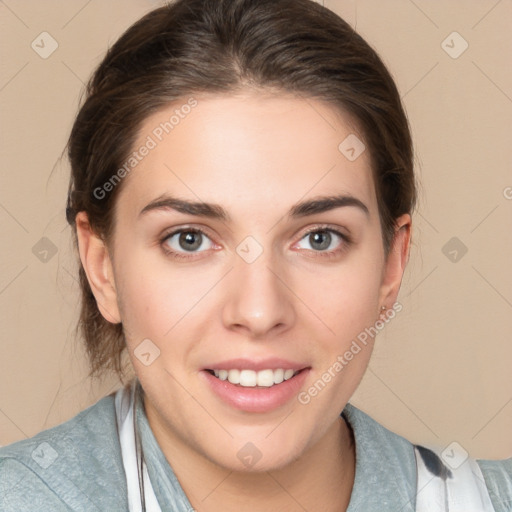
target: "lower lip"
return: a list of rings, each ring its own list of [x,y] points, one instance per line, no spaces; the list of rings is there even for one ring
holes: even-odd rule
[[[267,412],[275,409],[285,404],[298,394],[307,376],[309,369],[304,369],[292,378],[270,387],[244,387],[232,384],[228,380],[223,381],[219,379],[205,370],[201,372],[204,376],[214,393],[230,406],[243,411],[259,413]]]

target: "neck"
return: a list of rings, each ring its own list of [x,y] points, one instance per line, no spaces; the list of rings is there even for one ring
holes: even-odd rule
[[[273,510],[285,510],[291,512],[309,510],[321,510],[326,512],[345,511],[349,505],[355,474],[355,444],[351,428],[341,416],[321,439],[298,458],[286,466],[276,470],[261,472],[236,472],[220,467],[169,435],[159,421],[156,413],[151,406],[145,408],[149,424],[167,460],[171,466],[191,504],[199,512],[229,512],[243,510],[250,510],[254,512]]]

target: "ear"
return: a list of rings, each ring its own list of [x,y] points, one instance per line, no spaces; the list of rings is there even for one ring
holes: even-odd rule
[[[80,258],[99,309],[103,317],[108,321],[115,324],[121,322],[117,299],[117,294],[115,285],[111,260],[107,247],[101,238],[94,233],[89,223],[87,213],[83,211],[77,213],[76,220],[77,235],[79,247]]]
[[[409,258],[412,220],[409,214],[404,214],[395,221],[395,231],[383,272],[380,290],[379,305],[389,308],[396,302],[404,271]]]

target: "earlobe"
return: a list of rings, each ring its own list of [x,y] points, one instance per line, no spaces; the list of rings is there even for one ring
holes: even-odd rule
[[[117,299],[117,295],[111,260],[108,250],[103,240],[94,233],[89,223],[87,213],[83,211],[76,214],[76,225],[79,248],[80,258],[88,280],[89,284],[94,295],[99,309],[103,317],[108,321],[115,324],[120,323],[121,321]]]
[[[396,225],[395,232],[384,268],[381,284],[379,306],[385,306],[390,309],[396,301],[400,287],[404,271],[408,261],[410,249],[410,243],[412,222],[409,214],[404,214],[396,220]]]

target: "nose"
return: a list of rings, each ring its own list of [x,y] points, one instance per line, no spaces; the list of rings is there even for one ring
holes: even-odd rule
[[[256,339],[267,339],[290,328],[296,319],[296,313],[293,301],[293,294],[287,282],[285,269],[273,262],[270,254],[264,251],[256,260],[250,263],[235,255],[234,267],[227,277],[229,281],[226,292],[226,296],[223,309],[223,321],[226,329],[238,331],[246,336]]]

